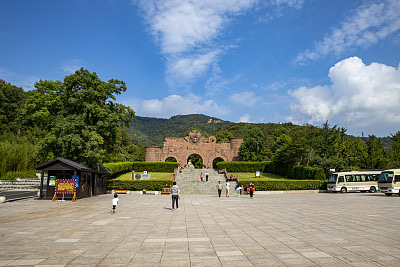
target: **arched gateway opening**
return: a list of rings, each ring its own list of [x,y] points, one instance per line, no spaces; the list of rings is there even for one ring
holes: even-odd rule
[[[220,157],[218,157],[214,159],[213,162],[213,168],[216,169],[217,169],[217,163],[222,162],[220,161],[224,161],[224,159]]]
[[[201,159],[200,167],[198,162],[196,168],[206,167],[207,168],[213,168],[215,160],[232,161],[239,161],[240,159],[238,152],[240,146],[243,141],[241,138],[234,138],[230,139],[230,142],[222,143],[217,143],[215,137],[211,136],[208,138],[202,137],[199,131],[193,130],[185,138],[166,138],[162,148],[160,147],[146,147],[145,162],[165,162],[168,158],[173,158],[183,167],[187,167],[189,157],[193,155],[198,155]],[[197,162],[200,160],[194,160]]]
[[[191,163],[194,167],[195,168],[202,168],[203,166],[203,161],[201,156],[197,154],[192,154],[188,157],[187,164],[188,166]]]

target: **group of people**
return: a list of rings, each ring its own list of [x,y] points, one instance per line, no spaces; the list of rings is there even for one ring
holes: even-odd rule
[[[255,188],[253,183],[250,183],[249,188],[250,198],[253,198],[253,193],[254,195]],[[221,181],[219,181],[216,187],[218,190],[218,196],[221,197],[222,189],[223,191],[223,186],[221,183]],[[242,193],[243,188],[244,189],[242,185],[238,185],[236,188],[236,192],[238,195],[239,198]],[[225,189],[226,195],[226,197],[229,197],[230,182],[226,181]]]
[[[176,181],[173,181],[173,186],[171,187],[172,205],[172,211],[177,210],[179,210],[178,201],[179,203],[180,195],[180,190],[176,183]],[[118,194],[114,194],[114,197],[112,201],[112,209],[111,213],[114,214],[117,206],[119,202]],[[218,190],[218,196],[221,197],[222,189],[223,191],[223,186],[220,181],[219,181],[216,187]],[[254,185],[250,182],[249,188],[250,198],[253,198],[254,190],[255,190]],[[226,183],[225,187],[226,197],[229,197],[230,184],[227,180]],[[240,198],[243,188],[240,184],[236,189],[236,192]],[[200,177],[202,182],[203,180],[203,174],[201,173]],[[208,181],[208,174],[206,171],[206,181]]]
[[[209,176],[208,172],[206,172],[205,175],[206,182],[208,182]],[[202,181],[203,183],[204,179],[203,181],[204,176],[202,172],[200,175],[201,182]]]

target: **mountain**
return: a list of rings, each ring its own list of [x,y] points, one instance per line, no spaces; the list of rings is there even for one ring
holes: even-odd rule
[[[190,129],[195,129],[199,130],[203,136],[207,136],[223,127],[225,127],[234,124],[233,122],[225,121],[217,118],[199,114],[191,114],[189,115],[179,115],[166,119],[155,118],[135,116],[130,124],[130,127],[126,129],[133,143],[145,146],[161,146],[166,137],[185,137]]]
[[[185,137],[190,129],[196,129],[200,131],[203,136],[213,135],[220,130],[226,130],[232,133],[234,137],[244,138],[251,128],[260,128],[266,136],[274,134],[274,132],[288,131],[292,128],[297,126],[291,123],[235,123],[228,121],[224,121],[220,119],[200,114],[191,114],[189,115],[177,115],[167,119],[135,116],[130,124],[130,128],[126,128],[127,132],[131,138],[133,144],[148,146],[161,146],[165,140],[166,137]],[[381,139],[384,145],[384,148],[389,149],[394,141],[389,137],[382,137]],[[361,137],[361,138],[365,144],[369,137]],[[351,139],[356,139],[355,136],[347,135]]]

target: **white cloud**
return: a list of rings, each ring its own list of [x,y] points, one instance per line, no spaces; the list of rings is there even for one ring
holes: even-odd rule
[[[349,129],[364,131],[382,135],[386,135],[397,132],[400,128],[400,111],[399,107],[400,99],[400,70],[380,63],[372,63],[369,65],[365,65],[360,58],[352,57],[339,62],[329,70],[329,77],[332,83],[330,86],[324,85],[319,85],[312,88],[302,87],[288,93],[297,101],[291,105],[292,113],[291,119],[295,122],[302,122],[306,121],[309,123],[324,122],[327,120],[332,120],[338,122],[343,126]]]
[[[248,123],[252,122],[250,120],[251,116],[249,114],[245,114],[239,118],[238,122]]]
[[[79,70],[83,65],[82,61],[78,59],[73,59],[69,60],[64,60],[61,65],[61,70],[65,73],[69,75],[75,73],[75,71]]]
[[[245,91],[245,92],[236,93],[230,96],[229,99],[235,103],[248,106],[250,107],[254,105],[259,99],[256,96],[254,92],[249,91]]]
[[[6,69],[0,67],[0,79],[1,79],[11,84],[16,86],[21,87],[25,90],[33,90],[34,88],[34,84],[40,80],[40,78],[32,76],[26,76],[22,74],[13,72]]]
[[[350,48],[361,47],[366,47],[378,43],[379,41],[400,30],[400,1],[396,0],[383,0],[369,5],[365,4],[361,5],[354,13],[343,21],[339,27],[333,29],[332,32],[321,41],[317,43],[313,49],[305,51],[297,56],[294,63],[303,64],[310,60],[314,60],[331,54],[340,55]]]
[[[231,22],[233,17],[241,15],[245,12],[258,5],[262,8],[267,9],[269,13],[274,13],[274,8],[278,9],[283,6],[297,9],[302,7],[304,0],[271,0],[267,1],[251,0],[203,0],[199,1],[193,0],[131,0],[141,8],[147,28],[160,48],[160,52],[166,58],[166,82],[170,87],[186,85],[205,73],[219,60],[219,55],[232,47],[225,38],[221,38],[226,28]]]
[[[196,114],[198,113],[207,114],[215,116],[219,116],[227,114],[231,111],[227,108],[219,105],[213,100],[202,99],[201,97],[191,94],[187,96],[175,95],[170,95],[160,100],[158,99],[153,99],[145,100],[138,102],[137,100],[129,102],[135,102],[136,104],[132,106],[126,101],[123,103],[132,107],[138,115],[143,116],[159,117],[164,118],[168,118],[174,115]]]

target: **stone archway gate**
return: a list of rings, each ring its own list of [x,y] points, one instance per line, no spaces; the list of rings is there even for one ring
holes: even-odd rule
[[[146,147],[145,158],[145,162],[165,162],[167,158],[174,157],[182,167],[186,167],[188,158],[190,155],[195,154],[199,155],[202,159],[203,163],[203,167],[209,168],[213,168],[213,161],[218,158],[219,158],[225,161],[239,161],[240,159],[238,152],[243,139],[239,138],[234,138],[230,139],[230,142],[224,143],[216,143],[216,139],[213,135],[208,138],[202,137],[199,131],[193,129],[189,134],[189,135],[183,138],[166,138],[162,148],[157,146]]]

